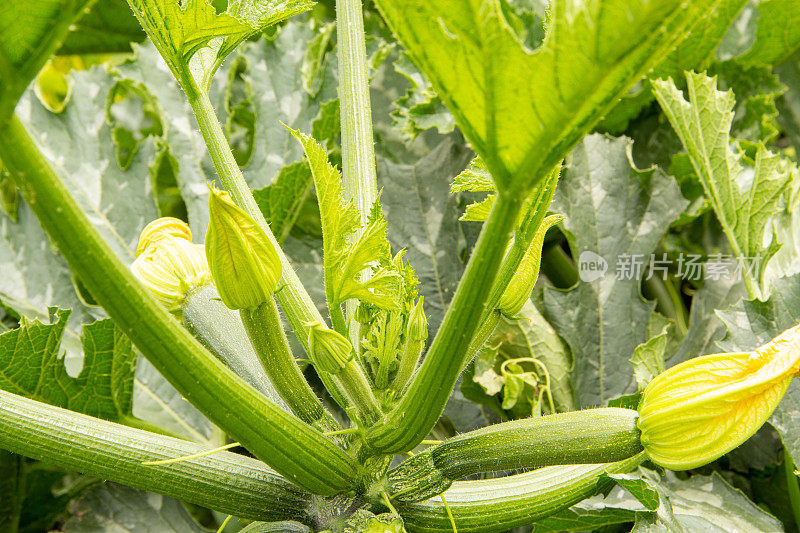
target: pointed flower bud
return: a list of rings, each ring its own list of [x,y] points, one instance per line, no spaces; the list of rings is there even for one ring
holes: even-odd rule
[[[140,235],[136,253],[137,256],[141,255],[149,246],[164,236],[170,236],[182,239],[192,242],[192,235],[189,226],[183,221],[176,218],[168,217],[162,217],[151,222],[143,229]]]
[[[563,215],[552,215],[543,219],[511,280],[502,295],[497,308],[508,317],[515,317],[529,299],[534,286],[538,278],[544,237],[548,229],[564,219]]]
[[[407,337],[415,341],[424,341],[428,338],[427,319],[424,313],[423,304],[424,297],[420,297],[411,312],[409,316],[407,327]]]
[[[319,370],[335,374],[339,373],[347,364],[352,359],[353,353],[352,347],[348,339],[339,333],[318,322],[307,324],[309,329],[308,346],[312,356],[313,361]]]
[[[209,211],[210,219],[205,244],[206,255],[221,299],[230,309],[248,309],[257,307],[267,301],[275,291],[282,272],[280,260],[274,247],[265,233],[249,215],[233,203],[228,193],[212,188],[209,197]]]
[[[724,353],[698,357],[675,366],[655,378],[645,389],[639,404],[641,439],[644,449],[655,463],[674,470],[685,470],[707,464],[740,445],[758,430],[774,411],[792,380],[800,371],[800,324],[786,331],[766,344],[749,353]]]
[[[171,311],[180,309],[185,298],[191,290],[211,282],[211,277],[202,245],[196,245],[185,239],[168,235],[164,235],[150,243],[136,259],[131,266],[131,270],[135,277],[141,281],[164,306]]]

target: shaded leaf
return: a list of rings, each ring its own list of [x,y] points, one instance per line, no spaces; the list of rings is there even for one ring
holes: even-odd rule
[[[409,139],[414,139],[418,134],[427,129],[436,128],[441,135],[452,132],[455,127],[455,120],[445,105],[437,95],[429,81],[413,64],[406,53],[401,53],[394,63],[394,69],[406,79],[410,85],[402,97],[393,102],[392,116],[394,125]]]
[[[663,480],[654,472],[641,469],[637,472],[623,477],[612,475],[620,484],[606,496],[598,495],[535,524],[533,531],[538,533],[549,531],[584,531],[604,525],[620,524],[635,521],[634,532],[663,532],[706,531],[718,533],[737,531],[783,531],[783,525],[772,516],[758,507],[738,490],[732,487],[717,473],[707,476],[696,475],[682,481],[669,472]]]
[[[750,49],[738,59],[744,63],[762,65],[779,65],[800,48],[800,16],[797,11],[795,3],[791,0],[764,0],[756,4],[759,15],[754,43]]]
[[[728,335],[717,344],[726,351],[748,351],[761,345],[785,330],[800,323],[800,275],[775,280],[770,298],[765,302],[757,300],[743,300],[718,314],[727,327]],[[800,384],[795,380],[790,384],[787,392],[770,419],[770,423],[776,428],[795,461],[800,460]]]
[[[669,225],[682,211],[686,203],[673,180],[657,169],[641,171],[632,166],[629,156],[630,141],[624,138],[614,139],[592,134],[575,149],[567,160],[554,203],[554,210],[566,215],[565,226],[573,257],[577,258],[583,281],[567,292],[546,288],[544,299],[545,316],[569,345],[574,359],[574,384],[580,407],[598,406],[619,395],[632,392],[636,385],[628,362],[637,346],[647,340],[649,319],[654,304],[643,301],[638,287],[648,259]]]
[[[131,43],[144,41],[146,35],[125,0],[105,0],[96,2],[70,27],[70,32],[66,37],[57,52],[58,55],[122,53],[131,51]]]
[[[431,338],[435,335],[461,276],[464,266],[461,256],[462,235],[459,225],[459,199],[449,195],[449,186],[446,177],[458,174],[467,164],[471,156],[469,150],[446,137],[434,150],[414,164],[397,164],[382,158],[378,158],[378,185],[383,188],[382,201],[389,229],[389,239],[395,249],[406,247],[408,261],[414,268],[419,279]]]
[[[640,391],[644,390],[649,382],[665,369],[664,357],[667,346],[669,326],[665,326],[662,331],[656,334],[646,341],[635,348],[633,355],[630,361],[632,365],[637,384]]]
[[[70,509],[72,516],[64,526],[64,530],[73,533],[84,533],[106,531],[113,531],[121,533],[148,533],[156,531],[166,533],[203,533],[207,531],[198,525],[178,500],[110,483],[107,483],[89,491],[82,497],[71,504]]]
[[[26,2],[3,2],[0,6],[0,124],[11,114],[18,99],[67,34],[71,25],[80,15],[84,8],[92,0],[33,0]]]
[[[23,457],[4,450],[0,450],[0,530],[14,532],[18,531],[22,506],[25,496],[24,482],[25,478]]]
[[[272,231],[279,243],[283,242],[289,234],[299,214],[302,205],[308,197],[312,189],[313,183],[310,167],[306,161],[299,161],[284,167],[267,187],[253,191],[255,201],[269,223]]]

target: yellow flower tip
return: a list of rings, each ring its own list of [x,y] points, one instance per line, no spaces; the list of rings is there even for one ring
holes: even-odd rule
[[[152,244],[165,236],[170,236],[182,239],[191,242],[192,236],[189,226],[183,221],[176,218],[168,217],[162,217],[151,222],[143,229],[140,235],[136,253],[137,257],[140,255]]]
[[[282,272],[282,267],[276,250],[266,234],[250,216],[234,204],[229,194],[210,187],[209,204],[209,213],[210,219],[205,244],[206,256],[221,300],[231,309],[251,309],[265,303],[275,291]]]
[[[167,309],[173,311],[180,309],[184,300],[191,290],[209,283],[211,278],[203,247],[187,240],[169,235],[164,235],[150,243],[131,265],[131,271]]]
[[[655,378],[643,392],[639,407],[639,425],[643,447],[655,464],[675,470],[684,470],[705,465],[737,447],[755,433],[771,415],[800,369],[800,324],[786,331],[750,353],[724,353],[701,356],[675,366]]]

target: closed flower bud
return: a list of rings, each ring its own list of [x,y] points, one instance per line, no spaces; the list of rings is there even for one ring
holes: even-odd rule
[[[317,322],[306,325],[309,329],[308,346],[311,353],[312,360],[319,370],[335,374],[339,373],[347,364],[352,359],[353,353],[351,344],[344,336],[322,324]]]
[[[521,261],[515,273],[502,295],[498,307],[503,314],[510,317],[516,316],[530,296],[538,277],[544,236],[549,228],[565,218],[561,215],[552,215],[545,218],[540,225]]]
[[[265,233],[251,217],[233,203],[228,193],[212,188],[209,197],[209,211],[210,219],[205,244],[206,255],[221,300],[231,309],[251,309],[265,303],[275,291],[281,275],[282,268],[277,252]]]
[[[211,282],[211,277],[202,245],[196,245],[186,239],[165,235],[149,244],[131,265],[131,271],[151,292],[155,298],[171,311],[180,309],[184,299],[191,290]]]
[[[191,242],[192,236],[189,226],[184,222],[176,218],[168,217],[162,217],[151,222],[144,228],[140,235],[136,253],[137,257],[141,254],[152,244],[165,236],[170,236],[182,239]]]
[[[768,343],[749,353],[724,353],[698,357],[675,366],[658,376],[646,387],[639,404],[641,439],[644,449],[655,463],[674,470],[685,470],[707,464],[740,445],[758,430],[774,411],[792,380],[800,370],[800,324],[786,331]]]
[[[420,297],[409,316],[407,327],[407,338],[417,341],[424,341],[428,338],[427,319],[424,313],[423,306],[423,297]]]

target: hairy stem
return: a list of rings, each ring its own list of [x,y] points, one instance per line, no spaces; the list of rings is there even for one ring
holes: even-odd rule
[[[486,302],[499,269],[510,234],[514,228],[522,203],[518,194],[498,194],[451,304],[421,367],[414,377],[405,394],[392,412],[386,415],[382,422],[367,432],[367,444],[374,450],[388,453],[410,450],[421,441],[435,424],[441,414],[459,375],[470,344],[480,324],[480,318],[484,313]]]
[[[377,197],[377,185],[369,88],[369,76],[365,46],[365,38],[361,0],[336,0],[338,43],[337,41],[340,80],[339,95],[341,109],[342,161],[343,184],[345,199],[353,199],[360,213],[362,226],[366,223],[371,209]]]
[[[341,137],[343,189],[345,200],[353,200],[359,212],[362,227],[366,225],[370,211],[377,198],[377,184],[369,86],[369,70],[367,62],[361,0],[336,0],[337,32],[337,45],[339,69],[339,97],[341,112]],[[357,307],[357,301],[351,300],[345,302],[346,322],[353,330],[351,335],[357,351],[359,351],[360,325],[352,319]],[[351,238],[356,239],[362,234],[360,228]],[[362,278],[370,275],[367,271],[362,273]]]
[[[27,399],[4,391],[0,391],[0,447],[41,461],[134,487],[174,497],[219,511],[254,520],[303,519],[310,497],[257,460],[229,452],[222,452],[160,466],[146,466],[141,463],[191,455],[207,450],[202,445],[120,425]]]
[[[252,310],[242,309],[240,315],[250,341],[264,369],[280,395],[298,417],[324,432],[340,431],[341,427],[336,421],[324,408],[319,399],[311,388],[298,367],[289,347],[274,300],[271,300]]]
[[[282,265],[282,276],[276,297],[292,328],[312,361],[315,356],[308,351],[308,331],[307,324],[324,323],[324,320],[296,274],[288,258],[284,253],[257,205],[235,159],[206,92],[201,90],[195,84],[187,72],[181,83],[186,93],[188,102],[192,108],[199,127],[220,180],[237,205],[250,215],[263,230],[277,251]],[[345,380],[352,385],[367,383],[362,369],[357,365],[351,365],[342,372],[353,373],[361,373],[361,376],[332,376],[320,371],[320,378],[336,400],[341,402],[343,398],[366,398],[370,395],[365,390],[348,390]],[[377,401],[373,407],[377,409]]]
[[[93,227],[15,116],[1,132],[0,157],[12,173],[26,200],[75,273],[98,302],[148,359],[178,390],[182,395],[257,457],[308,490],[324,494],[333,494],[350,488],[354,485],[355,462],[319,432],[267,400],[210,353],[157,302],[135,278]]]

